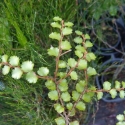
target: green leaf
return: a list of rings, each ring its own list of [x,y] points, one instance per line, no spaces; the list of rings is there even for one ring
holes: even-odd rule
[[[117,92],[116,89],[112,89],[108,92],[110,93],[112,98],[115,98],[117,96]]]
[[[90,63],[91,60],[95,60],[96,58],[95,54],[93,53],[87,53],[86,58]]]
[[[75,51],[75,55],[79,57],[80,59],[83,55],[83,53],[81,51],[77,50]]]
[[[9,60],[9,63],[13,66],[18,66],[19,62],[19,57],[15,56],[11,56]]]
[[[69,116],[74,116],[76,112],[76,111],[77,110],[73,109],[69,112]]]
[[[71,22],[65,22],[64,25],[68,27],[72,27],[74,24]]]
[[[98,74],[97,73],[95,69],[91,67],[88,67],[87,70],[87,74],[90,76]]]
[[[76,104],[76,108],[82,111],[85,111],[86,108],[85,103],[84,103],[81,101],[80,101]]]
[[[48,55],[53,56],[58,56],[59,52],[59,49],[56,47],[52,47],[51,45],[51,48],[46,51],[48,51]]]
[[[63,20],[59,17],[57,16],[52,19],[55,21],[61,21]]]
[[[25,72],[29,72],[33,70],[34,64],[33,65],[32,61],[24,61],[21,65],[21,69]]]
[[[4,54],[6,55],[4,55],[1,57],[2,61],[3,62],[7,62],[8,58],[8,55]]]
[[[68,92],[64,92],[61,94],[61,98],[62,98],[64,102],[66,102],[70,101],[71,97],[69,93]]]
[[[73,106],[73,104],[71,103],[67,103],[66,106],[68,110],[71,110]]]
[[[82,91],[83,93],[84,88],[79,82],[78,84],[77,82],[76,87],[77,92],[81,93]]]
[[[59,117],[55,119],[56,124],[59,125],[67,125],[65,123],[65,119],[61,117]]]
[[[56,90],[56,86],[54,82],[51,80],[49,80],[45,82],[45,86],[50,90]]]
[[[102,99],[103,95],[103,92],[97,92],[97,96],[98,100]]]
[[[48,94],[48,97],[52,100],[58,100],[58,93],[55,89],[54,91],[50,91]]]
[[[72,99],[75,101],[77,101],[80,95],[77,91],[72,91]]]
[[[72,34],[72,29],[68,27],[66,27],[63,29],[62,30],[63,35],[68,35]]]
[[[85,43],[85,47],[88,47],[86,48],[91,47],[94,45],[90,42],[90,41],[86,41]]]
[[[57,112],[60,113],[64,112],[64,107],[62,106],[58,103],[53,105],[55,106],[54,107]]]
[[[12,78],[16,79],[20,79],[23,73],[23,72],[19,67],[15,67],[12,71]]]
[[[83,95],[82,99],[86,102],[91,102],[91,96],[87,93]]]
[[[69,125],[79,125],[79,122],[77,121],[72,121],[74,122],[70,122]]]
[[[75,67],[77,63],[74,58],[69,58],[68,61],[68,65],[73,68],[74,67]]]
[[[71,48],[71,46],[70,41],[69,43],[66,39],[65,41],[62,41],[61,46],[62,50],[70,50]]]
[[[35,72],[31,71],[27,73],[26,76],[26,80],[30,83],[36,83],[38,79],[37,74],[36,76]]]
[[[52,39],[54,39],[59,41],[61,38],[61,37],[60,33],[54,32],[53,32],[48,36]]]
[[[115,87],[116,89],[120,89],[121,83],[119,81],[115,81]]]
[[[116,116],[116,117],[118,121],[123,121],[124,119],[124,115],[120,114]]]
[[[124,90],[120,90],[119,94],[120,98],[124,99],[123,98],[125,97],[125,91]]]
[[[74,71],[73,70],[70,74],[72,80],[77,80],[78,78],[78,76],[76,72]]]
[[[2,73],[3,75],[7,75],[9,73],[10,69],[10,67],[6,65],[2,68]]]
[[[87,85],[85,81],[86,80],[80,80],[78,83],[83,87],[85,87]]]
[[[117,13],[117,6],[115,6],[111,5],[109,9],[109,12],[111,16],[115,16]]]
[[[63,79],[59,84],[59,86],[58,86],[61,91],[67,91],[68,89],[68,84],[66,79]]]
[[[85,36],[85,39],[88,39],[89,41],[90,37],[89,34],[85,34],[84,38]]]
[[[59,28],[60,30],[61,26],[58,22],[53,22],[52,21],[51,26],[55,28]]]
[[[59,64],[58,67],[61,68],[66,68],[67,67],[67,63],[65,61],[61,60],[59,60]]]
[[[64,72],[60,72],[57,74],[60,78],[64,78],[66,75],[66,73]]]
[[[111,88],[111,83],[107,81],[106,80],[103,84],[103,89],[106,90],[110,90]]]
[[[83,39],[82,38],[78,36],[78,38],[77,36],[74,40],[75,43],[79,44],[83,42]]]
[[[125,88],[125,82],[123,80],[122,83],[122,87]]]
[[[76,34],[81,36],[82,34],[82,32],[78,30],[75,31]]]
[[[95,86],[91,86],[87,89],[91,91],[86,93],[92,97],[96,94],[95,93],[94,91],[96,91],[96,87]]]
[[[82,46],[80,45],[78,45],[74,48],[76,49],[82,52],[82,53],[85,52],[85,48]]]
[[[87,67],[87,61],[83,59],[80,59],[79,64],[78,62],[78,67],[76,67],[80,70],[86,69]]]
[[[40,69],[36,72],[41,76],[47,76],[49,72],[49,69],[46,67],[43,67],[39,68]]]

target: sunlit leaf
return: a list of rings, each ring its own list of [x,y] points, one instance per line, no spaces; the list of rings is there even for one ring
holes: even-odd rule
[[[88,39],[89,41],[90,37],[89,34],[85,34],[85,39]]]
[[[65,61],[61,60],[59,60],[59,62],[58,67],[61,68],[66,68],[67,67],[67,63]]]
[[[125,91],[124,90],[120,90],[119,94],[120,98],[124,99],[123,98],[125,97]]]
[[[76,34],[81,36],[82,34],[82,32],[78,30],[75,31]]]
[[[78,78],[78,76],[76,72],[74,71],[73,70],[70,74],[72,80],[77,80]]]
[[[98,100],[102,99],[103,95],[103,92],[97,92],[97,96]]]
[[[103,84],[103,89],[106,90],[110,90],[111,88],[111,83],[107,81],[106,80]]]
[[[79,64],[78,62],[78,67],[76,67],[80,70],[86,69],[87,67],[87,61],[83,59],[80,59]]]
[[[70,41],[69,43],[66,39],[65,41],[62,41],[61,46],[62,50],[70,50],[71,48],[71,46]]]
[[[85,48],[82,46],[80,45],[78,45],[74,48],[76,49],[82,52],[82,53],[85,52]]]
[[[72,99],[75,101],[77,101],[80,95],[81,94],[76,91],[72,91]]]
[[[10,67],[6,65],[2,68],[2,73],[3,75],[7,75],[9,73],[10,69]]]
[[[58,56],[59,52],[59,49],[56,47],[52,47],[51,45],[50,49],[46,50],[48,51],[48,55],[53,56]]]
[[[63,79],[59,84],[59,86],[58,86],[61,91],[67,91],[68,89],[68,84],[66,79]]]
[[[118,121],[123,121],[124,119],[124,115],[120,114],[116,116],[116,117]]]
[[[15,67],[12,71],[12,78],[16,79],[20,79],[23,73],[23,72],[19,67]]]
[[[2,61],[3,62],[7,62],[8,58],[8,55],[4,54],[6,55],[4,55],[1,57]]]
[[[91,100],[92,100],[90,95],[86,93],[85,93],[82,98],[85,102],[91,102]]]
[[[59,113],[62,113],[64,111],[64,107],[62,106],[58,103],[56,104],[54,104],[54,106],[55,110]]]
[[[56,74],[61,78],[64,78],[66,76],[66,72],[60,72]]]
[[[76,110],[74,108],[69,112],[69,116],[74,116],[76,114]]]
[[[68,65],[71,67],[75,67],[75,66],[77,63],[74,58],[69,58],[68,61]]]
[[[65,123],[65,119],[61,117],[59,117],[55,119],[56,124],[59,125],[67,125]]]
[[[46,67],[43,67],[39,68],[40,69],[36,72],[41,76],[47,76],[49,72],[49,69]]]
[[[67,103],[66,106],[68,110],[71,110],[73,106],[73,104],[71,103]]]
[[[45,86],[50,90],[55,90],[56,89],[56,85],[55,84],[52,80],[49,80],[45,82]]]
[[[84,88],[81,84],[77,83],[76,86],[77,93],[78,92],[80,93],[83,92]]]
[[[115,81],[115,87],[116,89],[120,89],[121,83],[119,81]]]
[[[74,40],[75,43],[79,44],[83,42],[83,39],[82,38],[78,36],[78,38],[77,36]]]
[[[87,74],[90,76],[98,74],[97,73],[95,69],[91,67],[88,67],[87,70]]]
[[[57,16],[52,19],[55,21],[61,21],[63,20],[59,17]]]
[[[58,93],[55,89],[54,91],[50,91],[48,94],[48,97],[52,100],[58,100]]]
[[[117,96],[117,92],[116,89],[112,89],[108,92],[110,93],[112,98],[115,98]]]
[[[70,95],[68,92],[64,92],[61,94],[61,98],[62,98],[64,102],[66,102],[70,101],[71,96]]]
[[[19,62],[19,57],[15,56],[11,56],[9,60],[9,63],[13,66],[18,66]]]
[[[76,108],[82,111],[84,111],[86,108],[85,103],[84,103],[81,101],[80,101],[76,104]]]
[[[21,69],[25,72],[29,72],[33,70],[34,64],[33,65],[32,61],[24,61],[21,65]]]
[[[27,73],[26,76],[26,80],[30,83],[36,83],[38,79],[37,74],[36,76],[35,72],[31,71]]]
[[[59,28],[60,30],[61,26],[58,22],[53,22],[52,21],[51,26],[55,28]]]
[[[74,122],[70,122],[69,125],[79,125],[79,122],[77,121],[72,121]]]
[[[91,47],[94,45],[90,42],[90,41],[86,41],[85,43],[85,47],[88,47],[86,48]]]
[[[54,39],[59,41],[61,38],[61,37],[60,33],[54,32],[53,32],[48,36],[52,39]]]
[[[72,34],[72,29],[68,27],[66,27],[63,29],[62,30],[63,35],[68,35]]]
[[[79,57],[80,59],[83,55],[83,53],[81,51],[77,50],[75,51],[75,55]]]
[[[72,27],[74,24],[71,22],[65,22],[64,25],[68,27]]]

